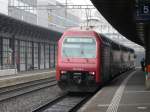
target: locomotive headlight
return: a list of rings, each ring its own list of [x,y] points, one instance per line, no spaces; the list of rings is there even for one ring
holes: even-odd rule
[[[68,72],[66,71],[61,71],[61,74],[66,74]]]
[[[89,74],[94,75],[95,75],[95,72],[89,72]]]

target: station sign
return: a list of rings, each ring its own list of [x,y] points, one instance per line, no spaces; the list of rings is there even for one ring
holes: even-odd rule
[[[136,0],[136,20],[139,21],[146,22],[150,22],[150,0]]]

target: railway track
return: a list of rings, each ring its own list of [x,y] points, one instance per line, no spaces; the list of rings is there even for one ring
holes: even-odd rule
[[[44,88],[56,86],[57,84],[57,80],[56,82],[55,77],[53,77],[49,79],[44,79],[33,81],[26,83],[16,85],[8,87],[2,88],[0,90],[0,101],[2,101],[10,98],[17,97],[21,95],[27,94],[31,92],[37,91]]]
[[[85,93],[87,94],[66,94],[62,96],[58,97],[46,104],[41,107],[40,107],[32,112],[74,112],[78,110],[92,95],[90,94]]]

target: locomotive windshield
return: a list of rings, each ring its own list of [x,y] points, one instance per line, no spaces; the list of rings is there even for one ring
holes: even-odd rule
[[[63,57],[76,58],[96,58],[96,40],[94,38],[86,37],[66,37],[63,42],[62,49],[62,55]]]

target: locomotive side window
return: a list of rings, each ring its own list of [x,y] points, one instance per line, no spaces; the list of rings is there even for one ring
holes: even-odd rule
[[[67,57],[72,58],[96,58],[96,40],[94,38],[86,37],[66,37],[63,42],[62,49],[62,57],[69,58]]]

